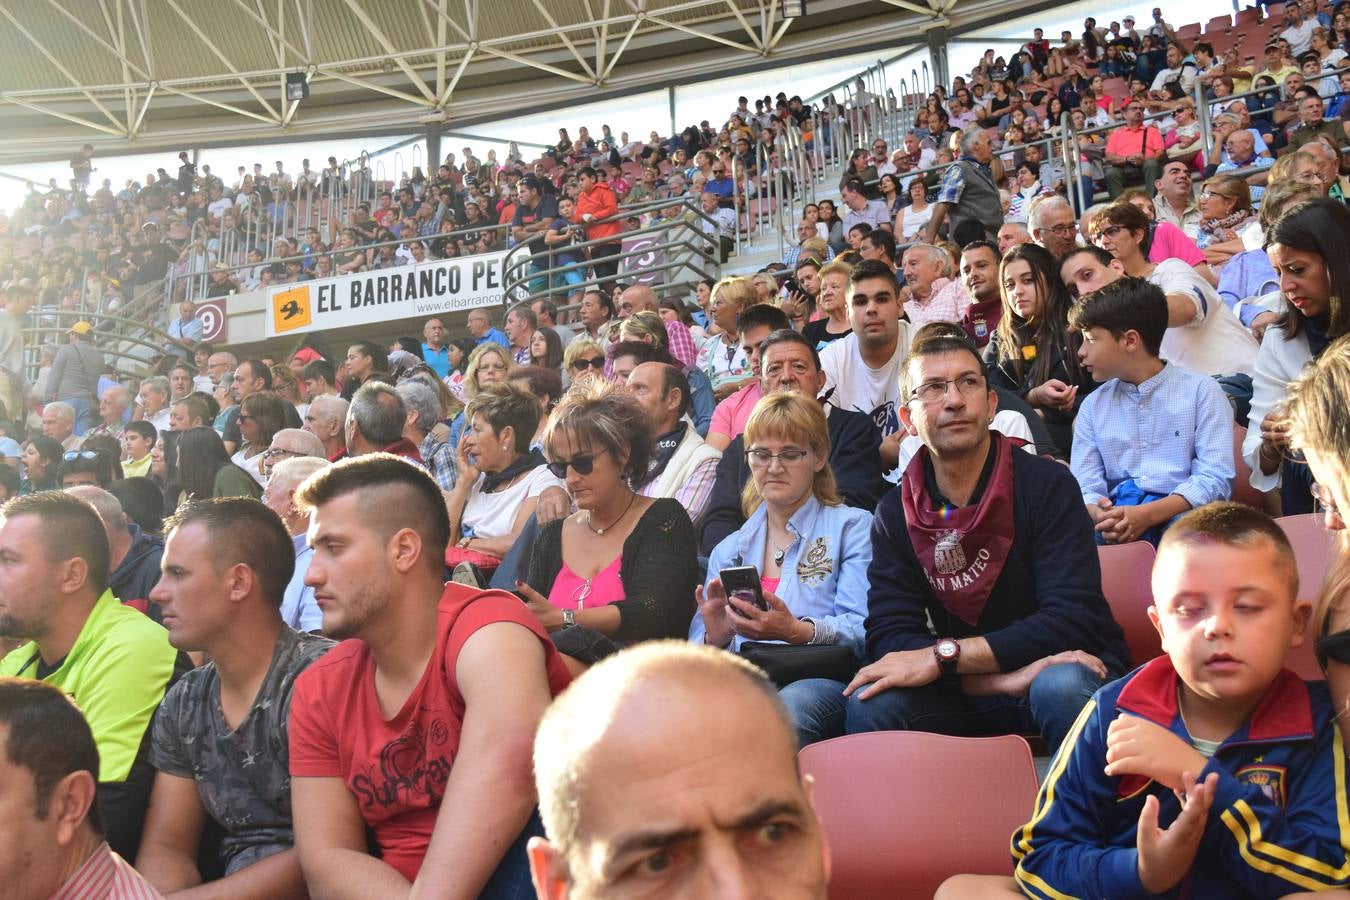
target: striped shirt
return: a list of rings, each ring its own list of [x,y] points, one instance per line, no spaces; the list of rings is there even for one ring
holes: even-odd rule
[[[103,841],[94,852],[48,900],[162,900],[163,895],[156,890],[126,861],[112,851],[107,843]]]

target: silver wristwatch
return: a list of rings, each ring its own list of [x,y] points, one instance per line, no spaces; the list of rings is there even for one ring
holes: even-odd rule
[[[576,624],[575,610],[565,609],[562,612],[563,626],[568,627],[575,626]]]

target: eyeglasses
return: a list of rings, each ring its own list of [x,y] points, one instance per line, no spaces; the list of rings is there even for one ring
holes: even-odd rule
[[[603,370],[605,364],[605,360],[602,356],[588,359],[583,358],[575,360],[571,367],[577,372],[581,372],[589,368],[599,371]]]
[[[1073,234],[1077,231],[1077,225],[1070,223],[1049,227],[1047,230],[1059,236],[1065,236]]]
[[[1109,225],[1096,232],[1093,239],[1095,243],[1099,243],[1105,238],[1114,239],[1115,236],[1125,229],[1125,226],[1117,225]]]
[[[774,453],[762,448],[752,448],[744,452],[748,463],[752,468],[766,468],[777,458],[785,467],[801,462],[807,455],[809,451],[795,448],[790,448]]]
[[[569,467],[579,475],[586,476],[592,473],[596,457],[607,451],[603,448],[595,453],[585,454],[579,454],[569,459],[560,459],[546,463],[546,468],[557,478],[565,478],[567,471]]]
[[[1342,516],[1335,499],[1329,487],[1314,482],[1310,486],[1310,492],[1314,501],[1314,510],[1317,515],[1332,518],[1339,522],[1343,522]]]
[[[1233,200],[1234,198],[1226,194],[1217,191],[1209,190],[1204,190],[1199,195],[1198,199],[1203,202],[1217,197],[1222,199]]]
[[[80,459],[88,461],[96,460],[99,455],[97,451],[89,450],[72,450],[64,453],[62,459],[66,462],[71,462]]]
[[[269,460],[276,457],[285,456],[299,456],[304,454],[292,450],[279,448],[268,448],[261,455],[264,460]]]
[[[966,374],[955,379],[945,380],[936,380],[922,384],[911,393],[910,400],[917,399],[926,404],[930,405],[938,403],[945,399],[950,385],[955,385],[962,396],[976,396],[983,388],[985,380],[983,376],[972,374]]]

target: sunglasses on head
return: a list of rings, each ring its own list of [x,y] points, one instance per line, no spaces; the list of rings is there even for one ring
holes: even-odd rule
[[[66,462],[71,462],[80,459],[91,461],[98,458],[98,452],[91,450],[72,450],[64,453],[62,459]]]
[[[572,367],[579,372],[584,370],[589,367],[598,370],[603,370],[605,364],[605,360],[602,356],[589,359],[579,359],[574,362]]]
[[[1350,629],[1323,635],[1315,640],[1314,647],[1315,653],[1319,666],[1325,671],[1329,659],[1343,665],[1350,665]]]
[[[596,457],[606,451],[602,449],[596,453],[580,454],[576,455],[570,459],[560,459],[546,463],[546,468],[557,478],[565,478],[569,467],[573,469],[579,475],[586,476],[592,473]]]

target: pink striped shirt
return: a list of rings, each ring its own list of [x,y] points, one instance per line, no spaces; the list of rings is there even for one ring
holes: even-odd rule
[[[111,850],[108,844],[104,841],[75,873],[51,896],[48,900],[162,900],[163,895],[156,890],[129,864]]]

